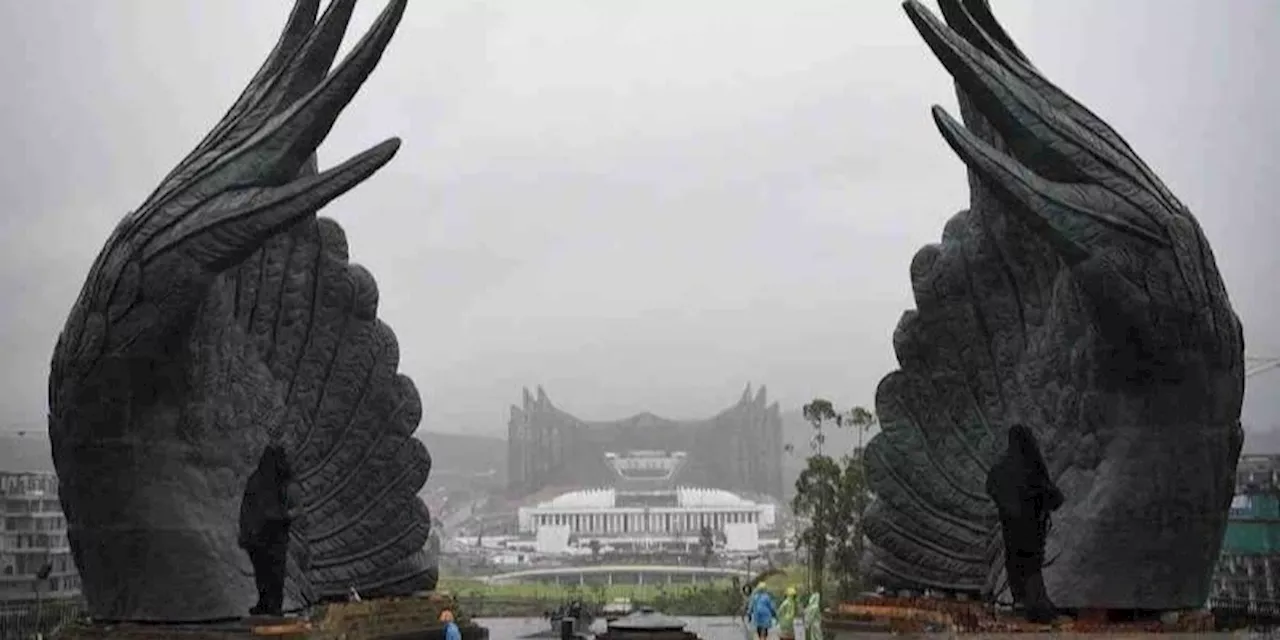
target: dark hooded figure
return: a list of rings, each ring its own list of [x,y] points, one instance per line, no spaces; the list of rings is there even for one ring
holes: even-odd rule
[[[1009,428],[1007,449],[988,473],[986,480],[986,492],[996,504],[1002,528],[1007,579],[1015,605],[1024,608],[1029,620],[1043,622],[1051,620],[1056,613],[1055,607],[1048,597],[1042,575],[1050,514],[1063,505],[1064,498],[1050,476],[1034,435],[1029,428],[1019,424]]]
[[[250,611],[251,615],[265,614],[278,616],[282,614],[284,581],[286,572],[290,526],[299,514],[300,504],[293,483],[292,473],[284,449],[278,445],[268,445],[261,456],[258,467],[248,480],[241,505],[239,543],[247,552],[252,563],[259,601]]]

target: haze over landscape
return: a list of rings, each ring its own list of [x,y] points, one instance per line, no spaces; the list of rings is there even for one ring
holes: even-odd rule
[[[963,167],[935,131],[927,109],[936,102],[955,110],[950,81],[893,1],[798,0],[788,3],[621,4],[547,0],[537,3],[442,0],[412,3],[388,54],[321,149],[321,165],[331,165],[393,134],[406,141],[397,158],[375,177],[323,210],[346,227],[353,258],[379,279],[381,315],[399,335],[402,370],[415,379],[428,406],[423,431],[504,436],[508,405],[520,402],[521,387],[542,384],[559,407],[586,419],[610,419],[646,411],[673,418],[706,417],[736,401],[746,383],[764,384],[789,413],[815,396],[870,406],[876,382],[895,366],[890,337],[902,311],[913,306],[906,269],[916,249],[939,238],[946,219],[967,202]],[[0,140],[10,154],[1,179],[0,291],[8,311],[0,319],[0,432],[43,432],[49,354],[91,261],[122,214],[138,203],[224,112],[270,49],[291,3],[233,0],[210,3],[48,0],[0,5],[0,81],[14,89],[0,106]],[[1274,300],[1280,192],[1271,156],[1280,136],[1280,92],[1264,71],[1280,54],[1280,4],[1259,1],[1157,0],[1038,2],[991,0],[1001,20],[1043,71],[1113,124],[1198,217],[1214,249],[1253,356],[1280,356],[1280,305]],[[1252,434],[1280,426],[1280,371],[1250,379],[1242,419]],[[350,32],[363,32],[382,3],[360,3]]]

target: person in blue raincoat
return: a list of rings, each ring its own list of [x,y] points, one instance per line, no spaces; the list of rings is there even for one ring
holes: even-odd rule
[[[763,582],[757,583],[747,595],[747,599],[743,614],[743,618],[750,618],[754,608],[755,601],[760,592],[764,590],[765,586]]]
[[[750,604],[750,612],[751,624],[755,629],[757,638],[761,640],[766,639],[777,615],[777,610],[772,597],[761,583],[753,595]]]
[[[446,609],[440,613],[440,619],[444,624],[444,636],[445,640],[461,640],[461,635],[460,630],[455,621],[452,610]]]
[[[756,599],[765,589],[765,582],[758,582],[747,594],[747,598],[742,615],[744,621],[749,628],[751,625],[751,618],[753,614]],[[748,633],[748,637],[754,637],[753,634]]]

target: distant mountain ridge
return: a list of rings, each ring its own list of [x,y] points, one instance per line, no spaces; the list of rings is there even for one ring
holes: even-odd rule
[[[1280,454],[1280,427],[1273,427],[1269,429],[1252,429],[1245,427],[1245,438],[1242,453],[1247,454]]]
[[[455,472],[478,472],[494,468],[505,475],[506,457],[506,438],[494,435],[419,430],[416,435],[427,444],[433,458],[433,468]],[[42,432],[27,432],[21,436],[14,433],[0,433],[0,471],[53,471],[51,449],[46,435]],[[809,451],[809,444],[813,430],[797,410],[782,412],[783,443],[793,445],[800,467]],[[834,455],[851,451],[857,444],[856,434],[847,429],[827,428],[825,450]],[[1277,445],[1273,449],[1280,450],[1280,429],[1270,436]]]
[[[492,436],[455,433],[420,431],[415,435],[426,444],[432,459],[432,478],[442,475],[459,476],[482,474],[491,471],[495,471],[500,481],[505,482],[507,453],[506,439]]]
[[[434,462],[433,478],[443,481],[443,475],[454,476],[479,473],[487,469],[498,469],[498,475],[506,479],[506,439],[499,436],[419,431],[418,436],[427,444]],[[785,454],[782,463],[784,489],[789,496],[810,452],[813,427],[804,419],[800,409],[781,412],[783,443],[792,445],[793,453]],[[825,437],[824,452],[835,457],[854,451],[858,442],[857,433],[851,429],[828,427],[824,430]],[[863,434],[864,445],[874,434],[873,430]]]
[[[50,442],[45,431],[23,432],[23,436],[15,432],[0,433],[0,472],[47,472],[54,471]]]
[[[498,482],[505,482],[507,450],[505,437],[419,430],[417,435],[428,445],[433,461],[433,478],[464,476],[494,471]],[[51,448],[44,432],[28,432],[24,435],[0,432],[0,472],[30,472],[53,471]],[[793,446],[795,452],[783,455],[784,486],[790,491],[809,454],[812,429],[799,410],[782,412],[783,442]],[[1247,428],[1243,452],[1249,454],[1280,454],[1280,426],[1265,430]],[[857,434],[850,429],[830,429],[826,430],[825,452],[836,456],[853,451],[857,444]],[[864,444],[873,435],[873,431],[863,435]]]

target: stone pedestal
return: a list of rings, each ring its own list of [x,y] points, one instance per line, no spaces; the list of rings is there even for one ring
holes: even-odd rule
[[[57,640],[234,640],[269,637],[293,640],[443,640],[443,627],[439,620],[441,611],[448,607],[454,611],[464,640],[488,640],[488,630],[473,623],[463,612],[459,612],[453,599],[439,594],[428,594],[420,597],[393,598],[318,605],[306,616],[280,618],[259,616],[232,621],[201,624],[83,624],[66,628],[57,635]]]

